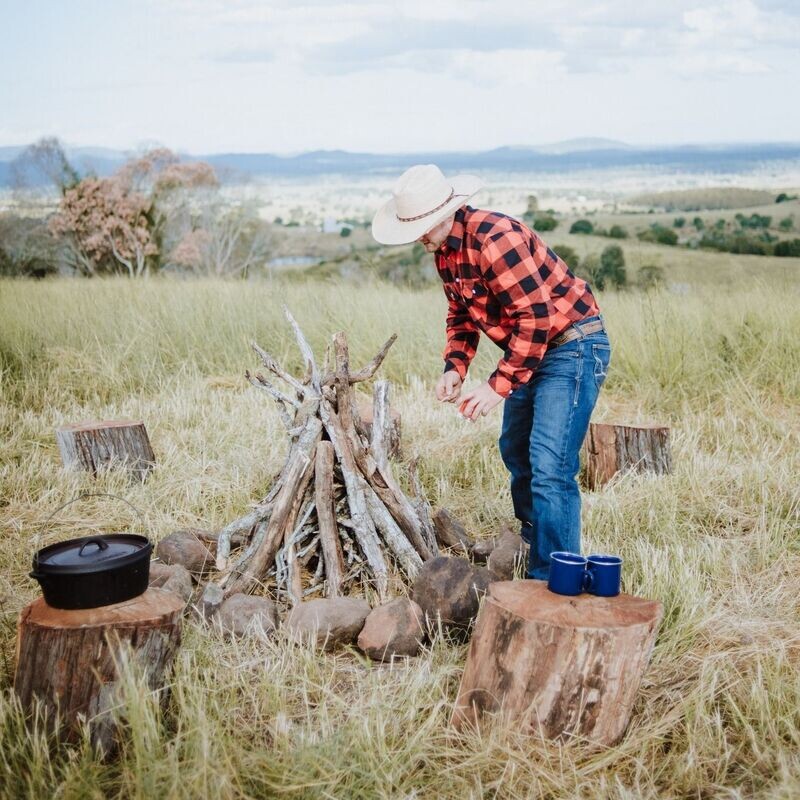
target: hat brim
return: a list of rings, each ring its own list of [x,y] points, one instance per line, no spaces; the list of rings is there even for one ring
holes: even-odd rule
[[[482,181],[475,175],[458,175],[451,179],[454,195],[450,202],[434,213],[412,222],[404,222],[398,219],[394,197],[382,205],[375,214],[372,223],[372,237],[381,244],[392,245],[408,244],[414,242],[465,203],[484,186]]]

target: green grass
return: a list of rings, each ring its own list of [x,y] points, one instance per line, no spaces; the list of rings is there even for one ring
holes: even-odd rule
[[[778,291],[771,277],[775,259],[761,259],[767,273],[746,282],[744,266],[727,281],[698,280],[688,294],[607,293],[599,297],[614,348],[610,373],[594,419],[671,425],[675,474],[663,477],[627,475],[584,499],[584,548],[622,553],[625,591],[662,600],[666,613],[628,732],[618,747],[596,753],[577,743],[556,745],[500,728],[458,736],[447,726],[467,648],[437,637],[418,658],[392,667],[371,665],[355,653],[317,654],[284,640],[229,642],[187,620],[167,706],[162,709],[134,675],[127,680],[125,737],[118,760],[102,764],[84,744],[60,744],[24,720],[10,690],[16,615],[39,591],[26,574],[36,545],[86,531],[136,526],[156,541],[179,526],[220,527],[263,493],[286,451],[282,427],[271,402],[244,382],[243,371],[257,365],[247,343],[252,339],[297,368],[299,359],[279,307],[286,301],[319,353],[335,329],[348,331],[355,365],[367,361],[393,331],[400,336],[380,372],[394,383],[394,403],[402,413],[404,453],[421,456],[421,475],[431,500],[456,512],[476,536],[490,535],[512,516],[506,475],[497,450],[499,412],[473,426],[432,398],[444,340],[444,296],[438,287],[418,293],[387,286],[314,282],[98,281],[0,282],[0,789],[0,797],[155,797],[619,798],[792,798],[800,795],[800,422],[800,283],[796,270],[783,269]],[[62,471],[52,430],[61,423],[95,417],[131,417],[145,420],[159,463],[145,485],[130,486],[119,473],[97,478]],[[138,524],[123,504],[94,498],[68,507],[39,535],[40,526],[59,505],[85,490],[120,492],[144,512]],[[474,381],[489,374],[500,352],[484,339],[471,373]],[[715,274],[725,273],[717,254],[698,254]]]

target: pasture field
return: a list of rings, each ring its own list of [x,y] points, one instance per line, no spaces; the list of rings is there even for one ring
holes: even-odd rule
[[[181,526],[219,528],[264,493],[285,452],[285,433],[270,399],[247,384],[242,373],[258,365],[247,343],[253,339],[286,363],[300,365],[280,304],[288,304],[319,354],[333,331],[347,330],[353,364],[365,363],[393,331],[399,336],[379,374],[392,380],[394,403],[402,414],[404,455],[420,455],[421,476],[432,504],[448,506],[477,537],[490,535],[512,516],[507,477],[496,446],[501,410],[473,425],[458,418],[454,406],[438,404],[432,394],[444,341],[445,299],[439,287],[416,291],[374,283],[178,280],[0,280],[0,798],[528,798],[776,798],[800,797],[800,306],[798,260],[736,257],[733,273],[725,269],[726,254],[669,251],[689,292],[608,292],[598,295],[613,346],[611,369],[594,416],[597,421],[662,422],[671,425],[675,474],[663,477],[627,475],[583,499],[584,550],[622,553],[625,591],[663,601],[666,613],[629,729],[619,746],[597,752],[576,741],[556,745],[498,727],[456,736],[447,723],[468,648],[438,634],[418,658],[389,665],[373,665],[355,652],[318,654],[278,637],[231,642],[187,618],[165,709],[132,674],[126,682],[125,733],[117,760],[96,761],[87,744],[68,745],[49,739],[40,723],[27,729],[11,690],[16,615],[39,591],[27,574],[36,544],[93,530],[121,530],[133,525],[125,505],[95,498],[68,507],[37,537],[49,514],[83,490],[120,493],[144,511],[143,531],[155,541]],[[69,420],[140,417],[147,425],[159,464],[144,485],[131,485],[117,472],[93,479],[61,469],[53,429]],[[471,371],[472,382],[489,375],[500,352],[484,339]]]

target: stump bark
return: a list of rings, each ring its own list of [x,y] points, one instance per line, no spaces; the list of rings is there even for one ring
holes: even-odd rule
[[[57,710],[63,734],[67,741],[76,741],[81,719],[88,720],[92,744],[103,753],[112,752],[118,722],[114,710],[119,702],[121,666],[127,663],[143,672],[151,689],[161,688],[180,642],[183,600],[171,592],[151,587],[144,594],[125,602],[92,609],[66,610],[50,608],[41,597],[22,610],[18,624],[14,689],[26,709],[31,709],[37,697],[42,701],[52,722]]]
[[[142,421],[109,421],[105,420],[71,424],[57,429],[56,437],[64,466],[71,469],[83,469],[96,475],[99,470],[110,467],[119,467],[129,470],[133,476],[143,480],[155,465],[155,458],[145,426]]]
[[[627,726],[641,679],[650,657],[662,611],[661,603],[623,594],[609,599],[586,594],[570,598],[549,592],[544,581],[524,580],[491,583],[475,627],[451,722],[458,730],[468,725],[477,726],[485,714],[492,714],[534,734],[552,738],[579,736],[603,745],[611,745],[621,739]]]
[[[585,482],[589,489],[597,489],[610,480],[617,473],[627,470],[660,474],[669,474],[672,469],[669,435],[669,428],[655,425],[639,426],[630,426],[600,423],[591,423],[583,446],[585,465]]]

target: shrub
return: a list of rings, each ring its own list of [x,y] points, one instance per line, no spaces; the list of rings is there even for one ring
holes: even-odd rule
[[[602,275],[605,281],[611,284],[616,288],[621,288],[625,286],[627,282],[627,277],[623,249],[618,245],[610,245],[602,251],[600,258],[600,266]]]
[[[742,228],[759,229],[764,229],[768,228],[771,222],[771,216],[760,215],[756,213],[751,214],[749,218],[740,213],[736,213],[735,218],[739,223]]]
[[[774,255],[782,257],[800,257],[800,238],[796,238],[791,240],[786,240],[776,243],[774,247]]]
[[[771,238],[768,234],[758,237],[750,236],[740,232],[728,234],[715,231],[705,233],[699,243],[700,247],[738,254],[768,255],[772,253]]]
[[[575,234],[591,234],[594,230],[594,226],[589,220],[581,219],[573,223],[569,232]]]
[[[532,222],[533,228],[537,231],[548,231],[553,230],[558,226],[558,222],[553,216],[539,216],[534,218]]]
[[[779,222],[778,226],[781,231],[792,231],[794,222],[793,217],[790,216],[783,219]]]
[[[658,224],[653,224],[650,229],[639,233],[638,238],[643,241],[653,242],[666,245],[673,246],[677,244],[678,240],[677,233],[673,230]]]
[[[702,218],[698,216],[693,219],[693,224],[695,228],[699,231],[704,229],[704,222]]]
[[[350,236],[352,232],[352,228],[344,226],[343,226],[340,231],[340,236],[345,238]]]
[[[797,199],[797,195],[789,195],[784,192],[780,192],[775,199],[775,202],[778,203],[784,202],[792,200]]]
[[[577,252],[572,248],[566,245],[555,245],[552,249],[567,265],[572,272],[575,273],[579,266],[580,262]]]
[[[644,290],[654,289],[664,284],[664,272],[661,266],[655,265],[643,265],[639,270],[637,274],[637,285]]]
[[[628,233],[626,229],[619,225],[615,223],[611,228],[608,233],[609,238],[621,239],[625,239],[628,237]]]
[[[677,228],[681,228],[684,227],[685,223],[685,218],[683,217],[679,217],[674,219],[673,223],[673,227]]]
[[[60,253],[57,240],[50,234],[46,222],[35,218],[21,217],[11,214],[0,214],[0,275],[33,277],[40,278],[56,272]]]

